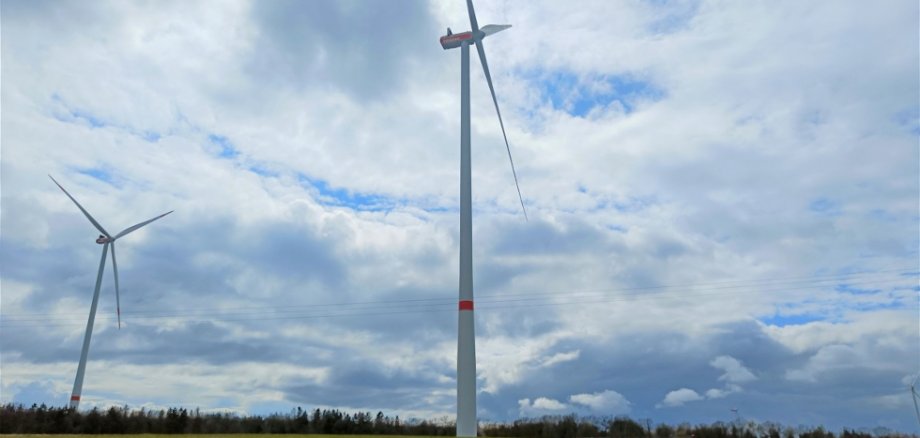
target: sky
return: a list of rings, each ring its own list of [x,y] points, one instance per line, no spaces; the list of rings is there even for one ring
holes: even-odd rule
[[[524,220],[490,94],[476,56],[471,60],[474,290],[476,301],[478,415],[482,423],[570,413],[696,424],[741,419],[789,424],[919,431],[907,386],[920,370],[920,308],[918,304],[920,213],[920,5],[915,1],[477,1],[478,23],[513,24],[484,43],[529,219]],[[69,400],[101,251],[94,228],[47,176],[52,175],[111,233],[168,211],[176,212],[118,241],[123,327],[117,328],[111,264],[106,266],[81,406],[186,407],[255,414],[290,411],[294,406],[382,412],[404,418],[449,419],[454,417],[459,214],[459,52],[442,50],[439,36],[469,29],[463,1],[6,1],[1,4],[2,61],[0,97],[0,402],[64,404]]]

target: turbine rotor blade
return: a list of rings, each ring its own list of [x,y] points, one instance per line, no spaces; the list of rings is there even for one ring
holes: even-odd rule
[[[514,179],[521,206],[526,220],[529,220],[526,211],[521,193],[519,184],[514,165],[509,143],[507,137],[493,85],[484,50],[483,41],[478,39],[476,46],[483,69],[496,110],[500,124]],[[469,7],[472,14],[472,3],[468,0]]]
[[[137,224],[127,228],[116,235],[113,239],[117,239],[122,237],[146,225],[167,215],[174,211],[170,211],[163,214],[143,222]]]
[[[113,268],[115,284],[116,304],[117,308],[118,328],[120,329],[121,325],[120,314],[120,302],[119,279],[117,265],[115,250],[115,243],[113,240],[111,243],[112,257]]]
[[[69,194],[51,175],[48,175],[57,186],[69,197],[87,218],[101,233],[107,237],[112,238],[109,234],[77,201],[74,197]]]
[[[474,37],[479,33],[479,29],[477,20],[475,14],[474,8],[471,0],[467,0],[468,11],[472,30]]]
[[[490,35],[494,34],[512,27],[511,25],[500,25],[490,24],[484,26],[480,29],[483,34],[483,38]]]

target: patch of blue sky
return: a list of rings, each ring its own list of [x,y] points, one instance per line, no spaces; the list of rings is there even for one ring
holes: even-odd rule
[[[655,8],[654,19],[646,27],[650,33],[657,34],[666,34],[673,33],[688,28],[691,21],[697,14],[700,6],[700,1],[696,0],[686,1],[660,0],[647,0],[648,3]]]
[[[397,198],[376,194],[362,193],[331,186],[327,181],[302,174],[298,174],[297,178],[300,184],[308,190],[316,193],[316,200],[323,205],[335,207],[343,207],[358,211],[389,212],[401,208],[418,209],[430,213],[459,212],[459,206],[446,206],[439,203],[437,199],[424,198],[420,199]]]
[[[871,295],[883,292],[883,290],[879,288],[860,288],[847,284],[839,284],[835,287],[835,291],[855,295]]]
[[[211,134],[207,137],[210,143],[218,147],[217,154],[220,158],[232,159],[237,157],[239,153],[235,146],[231,143],[227,137],[215,134]]]
[[[630,197],[625,200],[612,203],[608,205],[621,213],[630,213],[639,212],[649,207],[657,204],[658,202],[657,198],[653,196],[638,196],[634,197]],[[601,206],[603,208],[609,207],[606,204]]]
[[[873,209],[868,212],[869,218],[880,221],[885,222],[896,222],[898,219],[896,215],[884,209]]]
[[[93,128],[99,128],[104,127],[108,124],[104,122],[104,121],[90,113],[84,111],[78,110],[72,110],[71,114],[75,119],[80,120],[84,122]]]
[[[828,121],[828,115],[824,112],[820,110],[811,110],[805,112],[802,116],[802,120],[805,124],[814,126],[826,124]]]
[[[758,319],[765,324],[780,327],[799,325],[802,325],[814,322],[822,321],[826,319],[824,315],[809,313],[787,314],[776,313],[768,317],[760,318]]]
[[[608,196],[603,194],[599,195],[591,190],[584,184],[578,183],[576,187],[576,192],[590,196],[597,201],[595,208],[601,210],[612,208],[621,213],[629,213],[638,212],[659,203],[658,198],[652,195],[638,196],[629,196],[624,199],[612,199]]]
[[[348,207],[355,210],[368,211],[385,211],[390,210],[399,203],[382,195],[360,193],[341,188],[332,187],[328,182],[317,178],[312,178],[303,174],[299,174],[298,179],[302,186],[316,190],[318,196],[317,200],[324,205]]]
[[[293,408],[291,403],[287,401],[262,401],[251,404],[246,411],[251,415],[258,415],[267,416],[275,414],[283,414],[292,413],[295,408]]]
[[[140,134],[140,135],[143,139],[149,142],[156,142],[161,138],[162,138],[161,134],[153,131],[145,131]]]
[[[80,123],[95,129],[109,125],[99,117],[85,110],[77,109],[69,106],[59,94],[53,93],[50,98],[60,106],[63,111],[55,111],[52,116],[57,120],[69,123]]]
[[[116,185],[114,178],[111,172],[107,170],[100,168],[87,168],[85,169],[77,169],[76,171],[81,174],[91,177],[95,179],[106,183],[110,185]]]
[[[448,212],[459,213],[460,209],[459,210],[459,205],[450,207],[446,206],[429,205],[427,206],[417,205],[417,207],[427,212],[432,213],[443,213]]]
[[[604,109],[615,106],[627,113],[633,112],[640,101],[657,101],[664,97],[664,92],[649,81],[642,80],[631,75],[581,75],[568,71],[550,71],[536,70],[521,74],[539,91],[542,100],[549,103],[554,109],[564,111],[575,117],[585,117],[597,109]]]
[[[889,310],[902,309],[906,307],[906,303],[902,300],[892,299],[892,300],[881,302],[860,302],[847,306],[849,310],[854,310],[860,312],[865,312],[881,310]]]
[[[643,197],[639,196],[618,200],[612,200],[605,197],[594,194],[585,186],[579,185],[576,190],[579,193],[586,195],[594,201],[594,205],[588,208],[589,211],[604,211],[613,209],[620,213],[626,214],[639,212],[648,208],[658,203],[657,198],[652,196]],[[584,211],[584,208],[564,209],[560,211],[576,214]],[[617,229],[617,231],[625,232],[625,229]]]
[[[276,171],[259,164],[253,164],[248,167],[249,171],[263,177],[277,177],[280,173]]]
[[[823,215],[830,216],[839,216],[842,212],[839,204],[831,199],[824,197],[819,197],[811,202],[808,207],[810,211]]]
[[[914,135],[920,136],[920,106],[915,106],[898,111],[894,116],[894,121],[900,126],[908,130]]]
[[[11,402],[28,406],[32,404],[39,404],[46,403],[50,400],[54,400],[59,399],[60,394],[56,392],[53,384],[49,381],[34,381],[24,385],[12,385],[8,390],[12,395]]]
[[[56,120],[67,123],[78,123],[93,129],[106,128],[116,128],[141,138],[148,142],[157,142],[162,136],[159,132],[148,130],[139,130],[129,126],[124,126],[108,121],[97,115],[87,110],[71,107],[58,93],[53,93],[50,98],[59,105],[60,110],[54,111],[52,115]]]

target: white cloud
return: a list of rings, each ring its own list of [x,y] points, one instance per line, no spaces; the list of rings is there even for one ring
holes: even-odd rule
[[[545,367],[549,367],[560,363],[572,361],[577,360],[580,354],[580,350],[573,350],[573,351],[558,353],[543,360],[541,365]]]
[[[612,390],[605,390],[597,393],[574,394],[570,398],[570,403],[586,406],[593,412],[609,415],[617,415],[629,413],[631,404],[624,396],[617,392]]]
[[[719,377],[719,381],[725,381],[729,383],[743,383],[752,381],[757,379],[755,375],[748,369],[742,365],[740,361],[730,356],[719,356],[711,361],[709,365],[723,370],[724,374]]]
[[[529,376],[536,370],[577,359],[579,351],[559,353],[548,356],[544,353],[556,344],[563,333],[558,332],[550,335],[539,336],[528,339],[520,339],[504,336],[495,336],[484,339],[479,343],[479,350],[477,354],[479,376],[485,381],[481,391],[495,394],[500,391],[503,387],[521,382]],[[502,315],[495,315],[499,321]]]
[[[681,406],[689,402],[703,400],[704,398],[694,390],[686,388],[681,388],[681,389],[670,391],[659,405],[660,406],[674,407]]]
[[[534,400],[534,401],[532,406],[537,409],[550,410],[561,410],[566,409],[566,405],[556,400],[541,397]]]
[[[846,374],[858,370],[865,372],[882,373],[894,372],[901,368],[892,361],[896,357],[908,357],[916,352],[915,346],[908,343],[906,339],[889,334],[897,327],[904,330],[912,330],[911,326],[916,326],[916,319],[900,313],[885,310],[864,314],[853,314],[853,321],[846,323],[813,323],[810,331],[794,327],[787,327],[769,332],[783,343],[789,342],[793,347],[806,353],[807,359],[803,365],[786,369],[784,375],[787,380],[798,382],[816,383],[823,381],[832,382]]]
[[[730,356],[724,355],[717,357],[709,362],[709,365],[725,372],[717,380],[726,382],[725,388],[712,388],[708,390],[702,395],[691,389],[685,388],[669,392],[658,406],[680,406],[691,401],[697,401],[707,399],[716,399],[723,398],[731,394],[743,392],[743,388],[738,384],[752,381],[757,379],[755,375],[748,369],[742,365],[740,361]]]
[[[557,400],[544,397],[540,397],[532,401],[528,398],[522,399],[518,401],[519,411],[519,415],[523,417],[531,417],[544,415],[565,413],[569,408],[567,405]]]
[[[738,385],[729,384],[725,388],[719,389],[720,388],[715,388],[707,390],[705,394],[706,398],[710,399],[714,399],[723,398],[733,393],[741,392],[742,388]]]
[[[526,398],[518,400],[519,415],[527,417],[535,417],[545,415],[549,415],[573,413],[581,413],[587,415],[616,415],[625,414],[630,411],[631,403],[623,396],[614,390],[605,390],[600,392],[576,394],[569,396],[569,404],[547,397],[539,397],[533,400]]]
[[[875,339],[887,339],[887,334],[902,330],[909,331],[916,326],[916,317],[898,311],[880,310],[875,312],[851,312],[846,315],[846,320],[833,322],[821,321],[798,325],[790,325],[782,327],[766,326],[765,331],[773,339],[797,353],[812,353],[825,346],[839,344],[851,345],[868,343]]]
[[[832,345],[820,348],[816,354],[809,358],[804,367],[796,369],[791,369],[786,372],[786,378],[793,381],[810,382],[816,382],[822,374],[838,369],[855,367],[861,360],[859,353],[853,347],[846,345]]]
[[[914,405],[913,404],[912,395],[907,391],[902,391],[897,393],[882,395],[869,398],[869,402],[876,405],[885,407],[887,409],[912,409]]]

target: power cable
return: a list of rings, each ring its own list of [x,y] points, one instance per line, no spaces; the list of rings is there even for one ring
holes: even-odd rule
[[[568,297],[575,296],[678,288],[691,289],[711,286],[726,285],[718,288],[709,288],[705,290],[724,289],[731,289],[783,284],[790,285],[837,281],[856,276],[876,276],[883,273],[899,272],[903,274],[913,274],[902,270],[890,270],[867,273],[855,273],[824,276],[779,278],[780,279],[734,280],[708,283],[663,285],[638,287],[606,289],[590,289],[573,292],[563,291],[536,293],[496,294],[483,294],[477,296],[476,303],[482,303],[497,298],[507,298],[522,297],[526,300],[546,296],[555,297],[566,292]],[[376,301],[342,302],[336,303],[277,306],[255,306],[228,308],[210,308],[190,309],[177,312],[171,309],[136,310],[124,313],[136,317],[141,317],[145,314],[160,314],[166,311],[169,316],[207,314],[211,313],[230,314],[234,311],[243,311],[247,313],[262,310],[269,312],[281,311],[292,312],[300,309],[355,306],[396,306],[414,303],[437,303],[452,304],[456,302],[456,297],[444,298],[428,298]],[[4,319],[11,321],[22,321],[30,319],[39,319],[44,320],[43,315],[53,315],[57,317],[71,315],[76,318],[85,318],[85,313],[67,313],[46,312],[22,314],[5,315]],[[861,282],[857,283],[850,282],[845,285],[861,285],[874,282],[863,278]]]
[[[156,315],[134,315],[130,318],[137,320],[167,319],[183,321],[210,320],[224,322],[327,318],[339,317],[372,316],[435,312],[456,312],[454,299],[440,303],[419,303],[400,310],[382,312],[378,310],[369,312],[373,308],[347,308],[335,313],[303,313],[304,309],[287,311],[271,310],[273,314],[263,315],[266,311],[259,312],[213,313],[196,314],[168,313]],[[477,310],[492,310],[537,307],[594,304],[631,300],[658,299],[693,299],[704,297],[735,295],[735,291],[718,291],[725,288],[715,288],[687,295],[684,291],[673,291],[669,293],[633,294],[622,296],[596,298],[589,294],[572,294],[553,301],[546,299],[493,299],[477,300]],[[78,320],[53,317],[51,322],[46,319],[42,321],[26,320],[3,321],[0,327],[8,328],[17,328],[59,326],[76,326],[83,325],[82,318]],[[876,285],[904,281],[900,278],[868,282]],[[801,286],[796,290],[822,288],[828,285]],[[771,289],[758,289],[757,292],[764,292],[789,289],[784,287]],[[112,317],[102,316],[96,319],[106,321]],[[64,322],[68,320],[75,321],[70,323]]]

